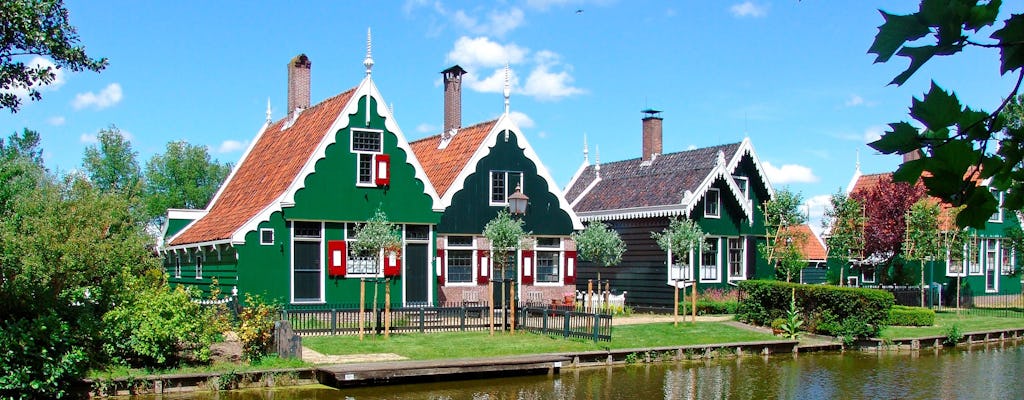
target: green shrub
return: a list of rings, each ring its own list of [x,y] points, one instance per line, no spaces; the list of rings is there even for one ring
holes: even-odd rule
[[[86,352],[81,344],[76,342],[74,333],[67,323],[51,311],[46,314],[29,318],[7,318],[0,320],[0,398],[9,399],[60,398],[70,395],[67,391],[78,379],[84,376],[88,363]]]
[[[183,358],[206,363],[210,358],[210,346],[220,333],[214,315],[193,302],[190,292],[180,288],[172,290],[164,284],[138,290],[130,300],[119,305],[104,315],[103,346],[104,352],[113,362],[142,367],[159,367],[175,365]]]
[[[712,300],[698,299],[696,306],[698,315],[734,314],[736,313],[739,305],[738,301],[732,300],[726,300],[720,301]],[[688,314],[692,312],[691,303],[683,302],[678,304],[679,310],[681,314]]]
[[[246,305],[239,314],[240,325],[237,332],[243,347],[243,355],[251,362],[255,362],[268,355],[273,347],[273,336],[275,322],[280,313],[280,307],[265,301],[260,296],[253,296],[246,293]]]
[[[943,343],[947,346],[955,346],[963,338],[963,334],[958,324],[954,324],[945,331],[946,337]]]
[[[886,325],[895,326],[930,326],[934,325],[935,317],[935,312],[930,309],[919,307],[911,307],[896,305],[889,312]]]
[[[737,320],[764,326],[769,324],[773,319],[785,317],[790,307],[790,292],[795,293],[796,304],[811,321],[810,326],[819,331],[843,332],[861,337],[876,336],[888,317],[888,312],[895,302],[892,294],[881,290],[829,286],[825,285],[809,285],[772,281],[751,280],[739,282],[739,288],[744,292],[737,311]]]

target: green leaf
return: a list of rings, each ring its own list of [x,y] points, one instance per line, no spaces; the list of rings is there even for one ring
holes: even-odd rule
[[[962,136],[975,141],[987,140],[992,137],[992,133],[1002,129],[994,129],[990,131],[984,122],[989,116],[988,112],[971,110],[969,107],[964,109],[960,117],[956,123],[957,127],[957,132]]]
[[[1006,22],[1004,27],[994,32],[990,37],[999,41],[1001,56],[1001,74],[1011,71],[1016,70],[1024,66],[1024,15],[1018,14],[1013,14]]]
[[[985,26],[989,26],[994,23],[999,11],[1001,4],[1001,0],[991,0],[988,4],[976,5],[971,8],[969,17],[965,24],[966,28],[977,31],[979,29]]]
[[[903,15],[895,15],[879,10],[885,20],[883,24],[878,27],[878,32],[873,43],[869,49],[868,54],[873,53],[877,55],[875,63],[887,62],[892,56],[905,42],[917,40],[930,32],[929,28],[920,21],[917,14]]]
[[[939,47],[932,45],[927,46],[911,47],[904,47],[899,51],[898,55],[907,57],[911,59],[910,65],[901,73],[894,78],[889,84],[901,85],[907,81],[920,67],[936,54]]]
[[[962,111],[962,107],[955,93],[948,93],[932,81],[930,91],[925,95],[923,100],[913,99],[910,111],[910,115],[917,120],[924,124],[927,129],[935,131],[951,126],[960,119]]]
[[[912,184],[916,183],[920,177],[926,165],[926,159],[919,159],[903,163],[899,167],[893,174],[893,180],[897,182],[906,182]]]
[[[920,142],[918,136],[918,130],[907,122],[889,123],[891,131],[887,131],[879,140],[869,143],[869,146],[885,154],[901,153],[906,153],[920,148]]]
[[[965,191],[965,195],[966,199],[965,203],[967,207],[960,212],[957,217],[957,224],[960,226],[967,226],[979,229],[984,229],[987,221],[998,209],[998,203],[986,187],[972,186]]]

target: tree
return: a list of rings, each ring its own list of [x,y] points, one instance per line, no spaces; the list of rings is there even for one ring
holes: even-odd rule
[[[44,177],[45,171],[41,157],[42,151],[39,147],[39,133],[25,128],[20,135],[16,132],[11,134],[6,141],[0,137],[0,219],[4,218],[11,209],[13,200],[17,194],[30,192]]]
[[[914,203],[911,207],[906,217],[906,240],[903,247],[903,254],[905,259],[920,262],[920,284],[921,306],[925,308],[925,261],[931,262],[939,258],[945,252],[941,252],[939,219],[940,208],[934,199],[925,198]]]
[[[1014,210],[1021,209],[1024,202],[1024,127],[1008,120],[1013,116],[1003,112],[1020,91],[1024,73],[1024,14],[1011,14],[986,38],[982,36],[996,24],[1002,1],[961,0],[955,1],[925,0],[920,3],[918,11],[910,14],[898,15],[880,11],[884,20],[868,52],[877,55],[875,62],[888,62],[894,54],[908,58],[910,62],[907,68],[893,79],[889,84],[902,85],[922,66],[936,56],[952,56],[968,48],[998,51],[1000,58],[1000,74],[1014,73],[1018,78],[1002,102],[991,112],[962,104],[954,91],[946,91],[934,82],[922,99],[912,99],[909,115],[921,125],[923,130],[905,121],[889,124],[889,130],[878,140],[868,145],[885,154],[904,154],[923,149],[921,158],[904,162],[895,173],[895,180],[914,184],[920,177],[929,194],[955,206],[965,205],[955,221],[958,226],[981,228],[1000,205],[987,188],[978,186],[979,181],[991,178],[989,186],[1005,193],[1003,207]],[[981,71],[970,70],[965,73],[977,74]]]
[[[807,238],[795,228],[806,222],[806,216],[798,210],[802,200],[802,195],[784,189],[776,192],[772,198],[762,204],[762,210],[765,219],[766,241],[758,244],[758,250],[765,258],[769,264],[775,266],[777,274],[789,281],[793,275],[794,270],[798,270],[803,259],[802,250],[802,245]]]
[[[843,272],[847,264],[855,258],[862,258],[865,243],[864,234],[865,224],[864,207],[860,202],[844,193],[841,190],[831,196],[829,208],[825,210],[825,216],[822,221],[823,227],[828,233],[826,239],[828,258],[837,259],[842,263],[839,269],[838,285],[843,285],[844,281]]]
[[[525,240],[531,234],[523,229],[524,223],[523,219],[514,219],[507,210],[503,209],[496,216],[486,224],[483,230],[483,234],[491,243],[491,256],[494,263],[498,265],[501,284],[501,309],[506,309],[505,286],[505,271],[509,263],[519,249],[525,247]],[[493,308],[494,301],[493,296],[492,281],[489,281],[489,292],[491,308],[493,317]],[[493,319],[491,317],[491,331],[493,335]]]
[[[13,114],[20,110],[21,100],[16,91],[25,91],[31,100],[41,100],[39,87],[53,82],[56,78],[55,70],[66,67],[72,71],[89,70],[99,72],[107,66],[107,58],[93,59],[86,55],[84,46],[78,45],[79,39],[75,27],[70,24],[69,15],[61,0],[5,0],[0,7],[0,86],[0,108],[8,108]],[[33,63],[29,57],[48,57],[52,62]]]
[[[391,255],[386,253],[393,253],[396,257],[401,255],[401,236],[400,229],[390,222],[383,210],[378,209],[372,217],[364,224],[356,228],[352,250],[354,255],[368,258],[375,266],[374,270],[379,271],[378,259],[383,255]],[[386,278],[385,285],[386,294],[385,307],[389,309],[390,278]],[[361,280],[360,306],[363,307],[364,302],[365,280]],[[375,280],[374,293],[374,314],[376,314],[377,300],[377,286]],[[360,339],[362,339],[362,331],[364,324],[360,320]],[[360,319],[365,314],[360,311]]]
[[[677,217],[673,217],[669,222],[669,226],[661,232],[652,232],[651,236],[662,250],[666,251],[669,256],[669,272],[683,261],[682,268],[692,268],[695,260],[689,259],[691,251],[699,247],[704,238],[705,234],[701,228],[692,220]],[[696,308],[697,286],[699,271],[695,271],[693,276],[692,303],[693,322],[696,323]],[[673,290],[675,299],[674,314],[678,315],[678,278],[673,283]]]
[[[147,217],[161,224],[168,208],[201,209],[207,205],[231,170],[231,164],[223,164],[211,159],[206,147],[191,145],[183,141],[167,142],[165,153],[154,155],[145,165],[145,208]]]
[[[132,148],[130,141],[116,126],[111,125],[107,128],[99,131],[97,138],[98,143],[87,147],[84,152],[83,163],[83,168],[92,183],[101,191],[120,193],[131,199],[141,194],[142,181],[141,170],[136,159],[137,153]]]
[[[911,206],[924,196],[924,188],[920,185],[913,185],[903,182],[894,182],[892,177],[883,174],[874,187],[858,189],[851,194],[851,198],[865,205],[864,256],[863,263],[874,265],[877,270],[885,270],[884,279],[896,279],[902,276],[902,266],[893,264],[894,257],[901,253],[906,231],[906,215]]]
[[[579,256],[580,259],[597,263],[599,266],[609,267],[620,262],[625,249],[625,245],[616,231],[609,229],[608,225],[598,221],[595,221],[588,224],[587,228],[580,232],[575,232],[570,236],[576,243]],[[598,281],[601,281],[600,274],[600,270],[598,270]]]

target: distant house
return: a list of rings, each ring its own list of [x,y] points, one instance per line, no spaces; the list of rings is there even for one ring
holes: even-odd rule
[[[578,218],[521,130],[511,119],[508,112],[509,89],[506,81],[504,112],[496,119],[465,127],[461,123],[461,75],[466,72],[457,65],[444,71],[445,103],[445,125],[442,133],[415,141],[411,145],[428,176],[438,191],[441,206],[444,210],[436,229],[439,302],[446,303],[470,301],[484,302],[488,297],[486,290],[488,281],[517,283],[517,296],[522,300],[546,303],[574,292],[576,247],[569,235],[573,230],[583,228]],[[517,190],[530,198],[525,214],[519,217],[525,222],[524,230],[532,232],[532,245],[517,252],[503,272],[491,255],[492,246],[483,235],[484,226],[502,210],[508,207],[509,199]]]
[[[807,265],[801,269],[797,282],[812,284],[827,283],[827,254],[825,246],[820,237],[814,233],[810,226],[803,224],[792,228],[799,236],[805,238],[801,243],[801,252]]]
[[[740,142],[672,153],[662,154],[662,119],[659,111],[645,109],[642,124],[642,157],[609,163],[590,163],[586,148],[583,162],[565,190],[567,198],[582,221],[603,221],[619,232],[627,247],[620,265],[607,268],[584,262],[580,265],[578,287],[585,288],[588,280],[596,279],[599,267],[602,279],[610,279],[613,290],[629,291],[629,304],[672,307],[672,284],[680,280],[690,282],[698,276],[700,288],[729,288],[741,280],[774,276],[774,269],[757,253],[757,243],[764,240],[765,227],[760,205],[775,195],[749,138]],[[665,230],[672,216],[695,220],[708,235],[701,248],[686,255],[682,264],[669,268],[669,255],[658,247],[650,234]]]
[[[1016,294],[1021,293],[1021,279],[1015,272],[1020,266],[1016,252],[1007,236],[1007,229],[1021,227],[1019,214],[1002,208],[1003,193],[992,191],[1000,204],[998,211],[987,221],[984,229],[966,228],[961,234],[968,238],[963,249],[948,251],[944,259],[924,263],[926,284],[936,283],[949,288],[955,288],[957,276],[961,278],[961,284],[976,296]],[[884,255],[874,255],[866,254],[864,259],[845,265],[844,273],[851,284],[874,285],[880,281],[875,268],[879,260],[889,258]],[[851,196],[874,189],[882,180],[892,180],[892,173],[862,174],[858,166],[846,192]],[[918,285],[921,268],[920,263],[906,261],[898,253],[893,262],[904,264],[905,284]],[[945,230],[959,229],[949,220],[947,211],[952,207],[936,198],[930,200],[940,204],[944,214],[940,216],[940,229]],[[988,182],[977,181],[981,186]],[[832,264],[831,269],[838,268]]]
[[[358,86],[310,106],[310,59],[302,54],[288,62],[288,115],[272,122],[268,105],[267,120],[208,206],[202,210],[169,210],[161,254],[171,282],[207,291],[215,281],[225,294],[236,288],[242,294],[253,294],[288,304],[357,303],[361,278],[391,277],[393,302],[407,304],[430,304],[436,295],[431,272],[434,233],[444,206],[370,76],[373,62],[368,49],[365,63],[366,74]],[[349,252],[355,228],[369,219],[378,210],[384,211],[390,221],[402,229],[402,254],[381,254],[358,258]]]

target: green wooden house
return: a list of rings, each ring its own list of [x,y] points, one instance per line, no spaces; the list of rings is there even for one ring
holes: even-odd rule
[[[310,106],[310,61],[302,54],[288,63],[288,116],[272,122],[268,106],[267,120],[212,200],[204,210],[168,210],[161,252],[171,283],[209,290],[215,281],[224,293],[255,294],[287,304],[358,303],[361,279],[390,284],[393,304],[432,304],[437,294],[432,272],[435,231],[441,216],[442,203],[371,78],[372,59],[368,47],[365,76],[358,86]],[[355,227],[371,218],[378,209],[386,213],[388,220],[402,229],[402,251],[357,258],[349,252]]]
[[[465,127],[461,127],[461,76],[465,71],[455,66],[444,71],[445,101],[445,124],[443,133],[414,141],[412,147],[439,195],[444,212],[437,226],[436,253],[435,261],[440,302],[451,304],[470,302],[483,303],[489,298],[486,288],[489,281],[515,282],[517,288],[516,295],[522,302],[549,304],[553,300],[563,301],[566,294],[573,295],[575,288],[575,245],[569,236],[574,230],[583,228],[578,218],[521,130],[513,121],[508,112],[509,88],[506,80],[505,97],[505,111],[496,119]],[[492,247],[482,233],[486,224],[509,205],[509,197],[518,192],[529,198],[525,213],[520,216],[532,239],[525,248],[518,250],[503,271],[491,256]]]
[[[958,277],[963,289],[969,291],[975,297],[1014,295],[1022,293],[1021,277],[1017,272],[1020,267],[1016,252],[1007,236],[1007,229],[1020,227],[1020,215],[1002,207],[1002,193],[993,192],[1000,201],[1000,208],[987,222],[984,229],[969,228],[960,233],[968,239],[963,249],[947,251],[944,259],[927,262],[923,265],[926,285],[939,284],[948,292],[955,290]],[[838,275],[838,268],[842,267],[847,284],[867,286],[878,285],[882,280],[876,267],[887,261],[891,256],[868,254],[862,259],[849,263],[840,263],[830,260],[829,267],[833,275]],[[893,263],[901,264],[902,275],[889,277],[886,281],[899,285],[919,285],[922,263],[904,260],[900,254],[891,257]],[[874,188],[883,180],[892,180],[892,173],[862,174],[858,167],[846,191],[851,197]],[[941,229],[958,229],[945,217],[940,217]],[[945,215],[950,206],[935,199],[940,205]],[[979,182],[984,186],[988,182]]]
[[[740,280],[774,277],[774,269],[757,253],[757,243],[765,239],[764,219],[760,205],[774,194],[749,138],[740,142],[665,154],[661,154],[662,120],[659,111],[645,109],[642,124],[642,157],[609,163],[589,162],[588,151],[584,145],[584,161],[565,189],[567,199],[583,221],[604,221],[618,232],[627,246],[620,265],[605,268],[581,261],[577,285],[581,290],[600,273],[602,279],[610,280],[613,291],[627,291],[627,303],[636,306],[672,307],[672,286],[689,287],[697,277],[698,288],[731,288]],[[702,247],[682,257],[673,257],[660,249],[650,234],[664,230],[673,216],[695,220],[707,235]],[[683,260],[670,267],[670,259]]]

